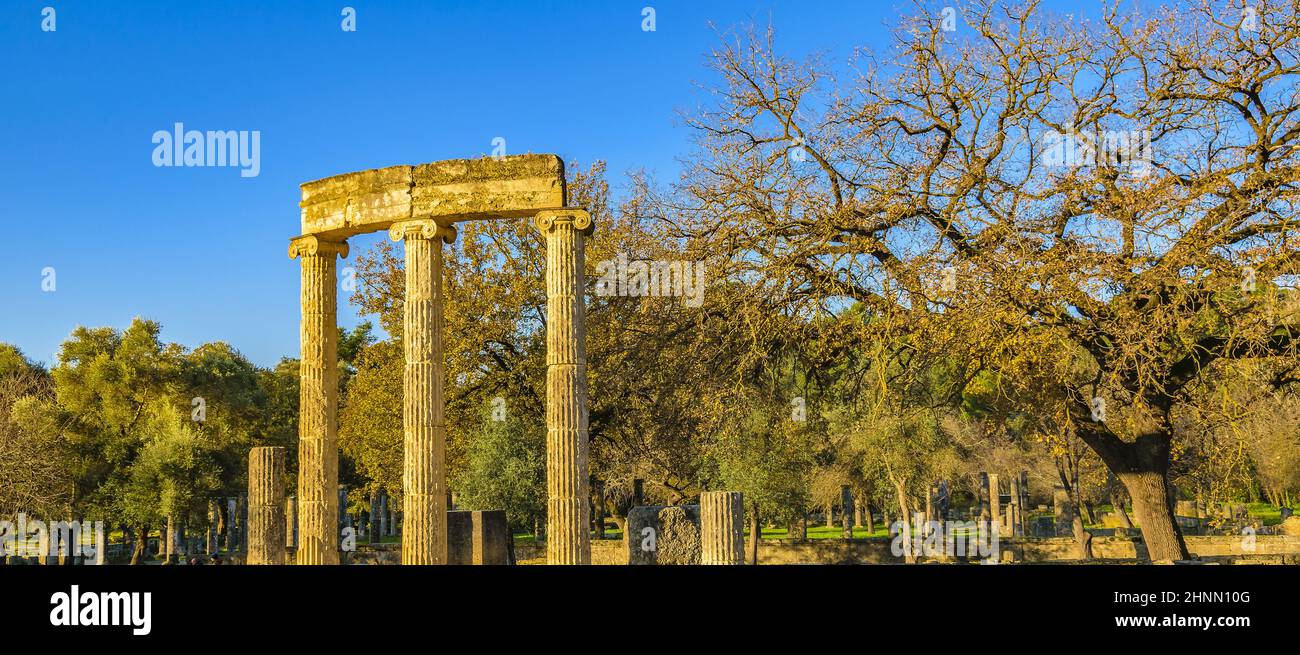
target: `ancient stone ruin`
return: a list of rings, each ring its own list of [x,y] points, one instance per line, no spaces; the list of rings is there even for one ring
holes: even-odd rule
[[[335,564],[339,562],[338,502],[336,260],[348,256],[348,237],[381,230],[405,244],[406,299],[404,321],[404,463],[402,564],[439,564],[448,562],[447,490],[445,460],[443,317],[443,246],[456,240],[456,223],[464,221],[531,218],[545,237],[547,306],[547,562],[554,564],[586,564],[590,562],[588,486],[588,408],[586,379],[583,245],[593,226],[585,209],[568,207],[563,162],[555,155],[527,155],[488,159],[454,160],[349,173],[302,184],[301,235],[290,240],[289,257],[301,259],[302,301],[297,560],[298,564]]]

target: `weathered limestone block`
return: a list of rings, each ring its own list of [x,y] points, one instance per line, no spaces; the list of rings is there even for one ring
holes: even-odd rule
[[[403,340],[405,353],[403,416],[404,441],[403,510],[406,517],[406,528],[402,543],[402,564],[443,564],[447,562],[448,543],[447,524],[447,491],[445,467],[446,426],[444,413],[443,308],[443,245],[455,241],[455,228],[427,220],[397,222],[389,230],[392,240],[403,240],[406,254],[406,279]]]
[[[700,562],[707,565],[744,565],[744,541],[743,532],[744,516],[743,497],[740,492],[703,492],[700,499],[700,517],[701,521],[700,536],[701,547]]]
[[[448,564],[467,565],[509,565],[509,542],[511,538],[504,511],[451,511],[447,513]]]
[[[548,512],[547,517],[547,560],[549,564],[590,564],[590,502],[588,466],[589,437],[586,359],[585,355],[584,242],[593,229],[590,214],[578,208],[537,213],[536,224],[546,241],[547,336],[547,399],[546,403]]]
[[[1054,518],[1055,532],[1056,536],[1073,536],[1073,524],[1075,509],[1068,490],[1064,486],[1056,485],[1053,490]]]
[[[529,217],[541,209],[563,208],[566,202],[563,162],[555,155],[531,154],[509,157],[449,160],[415,166],[412,170],[412,214],[417,217],[453,216],[467,218],[518,218]]]
[[[627,522],[628,528],[624,535],[624,542],[628,552],[628,563],[642,565],[652,564],[667,565],[692,565],[701,563],[701,509],[699,505],[677,506],[646,506],[633,508],[629,513]]]
[[[1285,519],[1278,527],[1278,534],[1290,536],[1300,536],[1300,516],[1292,515]]]
[[[301,185],[302,233],[338,240],[358,234],[388,229],[393,223],[413,219],[457,220],[491,218],[520,218],[532,216],[539,210],[565,207],[566,199],[563,162],[555,155],[529,154],[497,158],[459,159],[412,166],[403,165],[337,175]]]
[[[248,476],[248,548],[247,563],[251,565],[280,565],[285,563],[285,495],[286,449],[282,447],[258,447],[250,450]]]
[[[298,471],[299,521],[299,540],[296,557],[299,564],[337,564],[339,537],[337,526],[338,500],[337,494],[338,472],[337,415],[338,396],[336,294],[336,257],[348,255],[346,242],[330,241],[313,236],[305,236],[292,240],[289,250],[290,257],[300,257],[302,273],[302,303]]]

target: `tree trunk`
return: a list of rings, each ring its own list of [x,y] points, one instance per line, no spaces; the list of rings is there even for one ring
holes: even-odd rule
[[[748,561],[749,565],[758,565],[758,560],[759,541],[761,538],[761,529],[759,508],[757,503],[751,503],[750,528],[750,535]]]
[[[1190,559],[1187,548],[1175,519],[1172,498],[1169,492],[1168,477],[1172,439],[1172,429],[1166,408],[1164,412],[1154,417],[1145,425],[1139,425],[1139,436],[1132,442],[1123,441],[1102,424],[1080,422],[1078,434],[1098,455],[1123,484],[1132,500],[1134,515],[1137,520],[1149,558],[1154,561]]]
[[[1081,502],[1083,513],[1087,523],[1095,525],[1097,522],[1095,516],[1094,507],[1091,501],[1085,500]]]
[[[1089,560],[1093,559],[1092,542],[1093,537],[1084,527],[1083,519],[1077,512],[1074,517],[1072,527],[1074,536],[1076,543],[1076,558],[1082,560]]]
[[[1152,561],[1189,559],[1189,555],[1182,535],[1174,519],[1172,500],[1169,494],[1164,470],[1154,471],[1146,470],[1118,474],[1133,501],[1133,510],[1138,522],[1149,557]]]
[[[129,565],[141,565],[147,551],[148,543],[149,525],[145,524],[135,531],[135,545]]]
[[[872,509],[870,504],[864,501],[863,511],[868,535],[874,534],[874,519],[872,513]]]
[[[908,500],[905,489],[905,485],[901,482],[896,480],[894,483],[901,516],[901,520],[900,532],[905,538],[905,561],[909,564],[915,564],[918,560],[916,555],[913,551],[911,546],[912,542],[909,526],[911,525],[911,514]]]

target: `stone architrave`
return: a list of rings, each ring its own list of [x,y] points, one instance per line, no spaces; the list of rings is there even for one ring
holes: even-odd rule
[[[404,482],[403,509],[406,521],[402,544],[402,564],[447,564],[447,492],[445,464],[446,428],[444,410],[445,377],[442,334],[444,318],[443,279],[443,246],[454,241],[457,233],[453,227],[428,220],[411,220],[393,224],[389,230],[390,239],[404,241],[405,257],[404,348],[405,352],[403,418],[404,442],[403,478]]]
[[[296,563],[310,565],[335,564],[339,562],[338,500],[336,495],[338,478],[337,409],[338,404],[336,258],[348,256],[348,246],[343,239],[332,240],[309,234],[292,240],[289,249],[289,257],[301,259],[301,342],[298,477],[299,544],[296,553]]]
[[[703,492],[700,498],[700,563],[707,565],[744,565],[744,516],[743,495],[739,492],[727,492]]]
[[[547,399],[546,403],[548,512],[547,517],[547,564],[590,564],[589,508],[587,367],[585,354],[584,243],[593,230],[590,214],[580,208],[538,212],[535,221],[546,242],[547,338]]]
[[[252,565],[280,565],[285,563],[285,481],[287,452],[284,447],[259,447],[250,449],[248,475],[248,550],[246,563]]]

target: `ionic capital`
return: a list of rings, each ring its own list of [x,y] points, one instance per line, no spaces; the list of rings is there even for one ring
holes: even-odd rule
[[[308,256],[338,256],[346,258],[349,251],[349,246],[345,240],[337,241],[328,241],[314,235],[306,235],[292,238],[288,250],[288,254],[291,259]]]
[[[594,230],[593,220],[587,210],[575,208],[543,210],[535,216],[535,224],[544,235],[548,233],[558,225],[565,224],[572,224],[573,228],[586,236],[590,236]]]
[[[418,219],[395,222],[389,227],[389,236],[394,241],[399,241],[410,238],[429,240],[440,238],[447,244],[453,243],[457,235],[457,229],[450,224],[442,225],[430,219]]]

